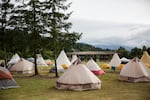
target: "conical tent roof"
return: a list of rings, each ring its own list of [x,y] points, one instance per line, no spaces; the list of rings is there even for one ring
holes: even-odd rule
[[[29,61],[22,58],[18,61],[18,62],[11,67],[10,66],[9,71],[14,72],[21,72],[23,74],[30,74],[34,72],[34,65],[31,61],[30,63]]]
[[[150,57],[147,51],[144,51],[142,57],[141,58],[142,62],[146,64],[150,64]]]
[[[110,66],[117,67],[121,62],[121,61],[117,53],[114,53],[114,54],[110,62],[109,63]]]
[[[140,60],[140,59],[136,57],[134,58],[125,65],[122,69],[120,73],[121,79],[123,79],[129,81],[137,82],[142,81],[150,81],[150,69],[146,67],[144,63],[141,61]]]
[[[97,75],[101,75],[105,73],[95,61],[91,58],[87,63],[88,64],[86,64],[88,69],[92,71],[93,73]]]
[[[77,55],[72,55],[71,64],[77,60],[78,59]]]
[[[16,82],[13,78],[11,74],[6,68],[2,67],[0,67],[0,89],[14,88],[15,88],[19,87]]]
[[[56,84],[56,88],[61,89],[67,89],[80,91],[84,90],[95,89],[100,89],[101,87],[101,82],[87,67],[83,64],[77,64],[76,66],[76,64],[72,66],[62,74],[62,76],[57,80]]]
[[[5,68],[0,66],[0,79],[11,79],[12,77],[11,73]]]
[[[71,64],[71,63],[66,55],[67,54],[63,51],[65,50],[62,50],[59,55],[57,59],[56,58],[57,66],[57,70],[60,70],[65,69],[61,66],[65,64],[68,68]]]
[[[43,58],[41,54],[36,54],[37,58],[37,65],[40,66],[48,66]]]
[[[14,64],[18,62],[20,59],[19,55],[16,53],[12,56],[11,60],[8,62],[8,65]]]

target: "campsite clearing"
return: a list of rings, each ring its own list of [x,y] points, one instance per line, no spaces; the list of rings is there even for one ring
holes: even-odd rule
[[[48,78],[37,76],[33,77],[15,78],[15,79],[20,86],[20,88],[1,90],[0,91],[0,100],[71,100],[96,100],[127,100],[125,99],[132,100],[149,100],[150,98],[149,91],[150,93],[150,83],[131,83],[119,81],[118,78],[119,73],[118,72],[114,73],[106,71],[106,74],[102,76],[99,76],[102,82],[102,88],[99,90],[82,91],[82,92],[73,91],[63,90],[57,90],[55,87],[55,83],[57,79],[58,78]],[[50,75],[54,76],[54,74],[49,75],[52,76]]]

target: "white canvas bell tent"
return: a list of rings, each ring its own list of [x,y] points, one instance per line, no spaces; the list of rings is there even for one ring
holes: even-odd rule
[[[105,74],[105,73],[95,61],[91,58],[90,59],[87,63],[86,65],[88,69],[94,73],[96,75],[101,75]]]
[[[72,64],[78,59],[77,55],[72,55],[71,64]]]
[[[141,56],[141,61],[149,67],[150,67],[150,57],[147,51],[144,51],[142,57]]]
[[[20,59],[19,55],[16,53],[12,56],[12,57],[8,63],[8,66],[10,66],[18,62]]]
[[[117,67],[120,63],[121,65],[121,61],[117,53],[114,53],[114,54],[110,62],[109,63],[110,66],[113,67]]]
[[[25,58],[21,58],[17,63],[12,66],[13,67],[8,68],[11,73],[23,74],[28,75],[33,75],[34,73],[34,64],[33,63],[28,61],[28,60],[23,59]]]
[[[101,80],[94,75],[85,65],[80,63],[78,64],[76,63],[69,67],[69,69],[64,72],[57,81],[56,84],[56,88],[59,89],[72,90],[81,91],[85,90],[100,89],[101,87]]]
[[[37,60],[37,66],[48,66],[43,58],[41,54],[36,54]]]
[[[63,51],[65,50],[62,50],[56,60],[57,66],[57,71],[60,72],[64,72],[64,69],[67,69],[71,64],[71,63],[68,58],[65,52]],[[55,72],[55,68],[53,67],[51,70],[51,72]],[[55,65],[54,64],[54,66],[55,66]]]
[[[6,68],[2,67],[0,67],[0,89],[4,89],[13,88],[18,88],[19,87],[15,80],[13,78],[11,74]]]
[[[134,58],[125,65],[122,69],[120,73],[120,75],[119,79],[124,81],[133,82],[145,82],[150,81],[150,69],[147,67],[146,66],[139,58],[136,57]]]

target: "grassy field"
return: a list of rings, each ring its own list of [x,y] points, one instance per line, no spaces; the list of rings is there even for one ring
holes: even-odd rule
[[[57,90],[55,87],[55,83],[57,79],[58,78],[50,78],[56,75],[52,74],[47,75],[50,76],[48,77],[39,76],[29,77],[21,77],[19,78],[15,77],[15,79],[20,86],[20,88],[1,90],[0,91],[0,100],[150,100],[150,83],[133,83],[123,82],[118,80],[119,72],[114,73],[109,70],[107,70],[105,75],[99,77],[102,82],[102,88],[99,90],[82,91],[82,92],[75,91],[61,90]],[[42,70],[40,74],[44,75],[45,76],[47,74],[42,74],[44,73],[48,73],[47,69],[41,69],[40,67],[40,70]]]

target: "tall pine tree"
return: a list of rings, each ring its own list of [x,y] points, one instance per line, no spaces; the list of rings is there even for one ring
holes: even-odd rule
[[[6,67],[7,63],[7,46],[6,37],[7,39],[6,33],[7,29],[9,29],[10,28],[9,23],[10,25],[9,21],[12,16],[12,10],[14,6],[11,2],[11,0],[1,0],[0,5],[0,38],[1,42],[0,43],[3,48],[4,55],[5,65]]]
[[[32,49],[35,60],[34,59],[35,65],[35,75],[38,75],[37,63],[35,62],[37,61],[36,58],[36,54],[39,53],[40,46],[41,42],[40,44],[40,37],[41,39],[40,33],[42,33],[43,27],[43,25],[41,21],[41,13],[42,15],[41,8],[41,2],[38,0],[34,0],[24,1],[25,0],[19,2],[23,2],[15,8],[14,13],[15,13],[12,19],[11,18],[12,27],[14,27],[14,29],[23,31],[27,32],[29,36],[30,44],[27,44],[31,47],[28,47]]]
[[[67,12],[68,8],[70,7],[71,3],[67,3],[67,0],[46,0],[44,1],[43,2],[43,9],[42,9],[44,13],[43,14],[43,18],[47,20],[44,21],[45,28],[48,33],[50,33],[50,39],[52,43],[53,47],[54,54],[55,66],[56,77],[58,77],[57,68],[56,60],[57,56],[61,49],[64,49],[65,47],[74,43],[79,39],[80,39],[81,34],[75,33],[76,32],[70,33],[69,30],[70,29],[72,25],[68,20],[72,12]]]

